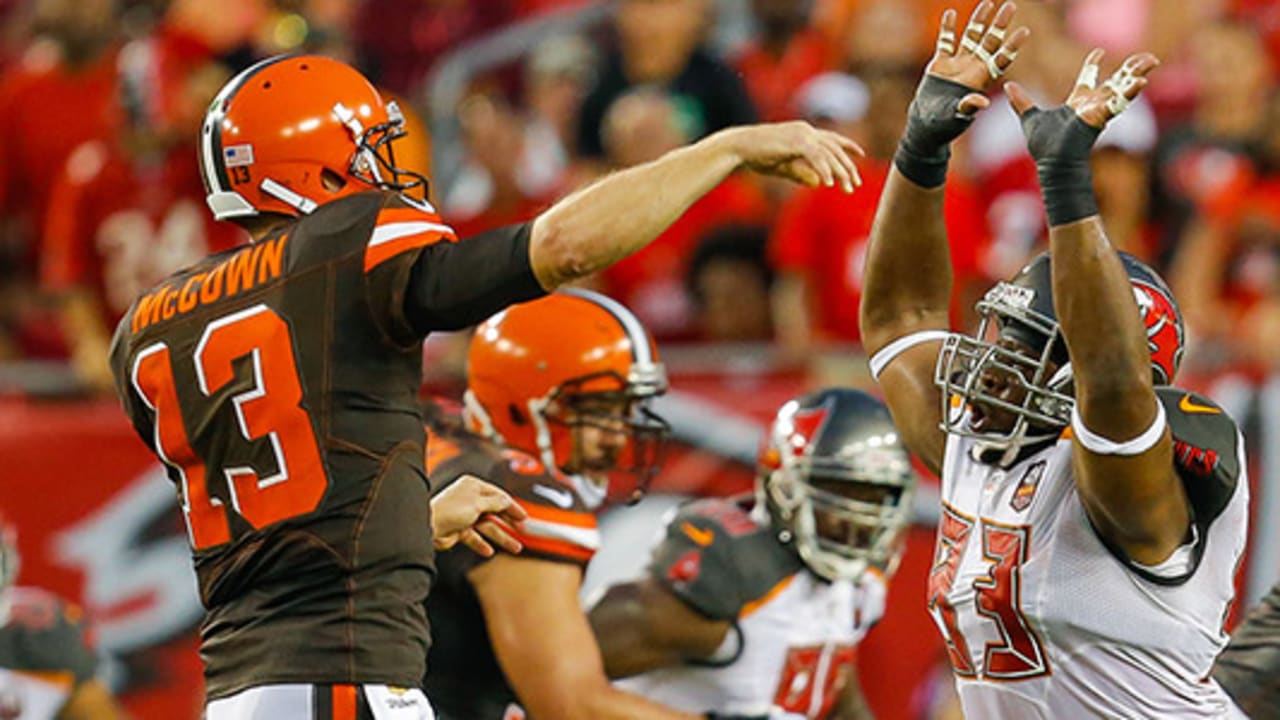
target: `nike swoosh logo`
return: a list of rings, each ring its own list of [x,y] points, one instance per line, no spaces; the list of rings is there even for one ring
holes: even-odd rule
[[[533,484],[533,492],[545,498],[562,509],[569,509],[573,504],[573,495],[569,490],[552,488],[541,484]]]
[[[1220,414],[1221,410],[1215,407],[1200,404],[1193,402],[1191,394],[1186,394],[1181,400],[1178,407],[1182,412],[1190,414]]]
[[[709,546],[714,540],[715,534],[713,530],[709,529],[701,529],[694,526],[688,522],[681,523],[681,530],[696,544],[703,547]]]

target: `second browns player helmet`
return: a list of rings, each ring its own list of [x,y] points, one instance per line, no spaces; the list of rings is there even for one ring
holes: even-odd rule
[[[669,426],[648,407],[651,399],[667,391],[667,377],[652,337],[632,313],[615,300],[591,291],[573,289],[560,291],[538,300],[513,306],[482,322],[473,335],[467,362],[466,416],[469,429],[536,456],[546,465],[592,481],[581,491],[588,502],[602,502],[606,491],[631,501],[639,498],[658,469]],[[612,433],[626,433],[626,442],[617,455],[587,467],[575,453],[581,453],[581,431],[588,426]],[[631,474],[635,485],[609,488],[607,478],[616,470]]]
[[[404,117],[395,102],[386,102],[362,74],[342,62],[314,54],[270,57],[242,71],[220,90],[206,113],[200,135],[200,158],[208,205],[218,220],[256,216],[265,212],[297,217],[311,212],[318,206],[347,195],[376,188],[408,192],[417,191],[425,198],[426,178],[396,166],[390,142],[403,135]]]
[[[945,340],[935,371],[935,382],[942,390],[943,428],[951,433],[978,439],[986,449],[1003,451],[1011,458],[1020,447],[1057,436],[1069,423],[1074,402],[1071,367],[1053,303],[1051,262],[1048,251],[1031,260],[1011,281],[996,284],[976,306],[982,318],[975,336],[952,334]],[[1128,253],[1119,253],[1132,287],[1136,306],[1145,326],[1153,380],[1156,385],[1171,385],[1183,355],[1185,334],[1181,313],[1167,284],[1151,267]],[[953,398],[1002,409],[1015,417],[1012,427],[979,432],[967,427],[963,406],[953,406]],[[982,378],[993,372],[1020,384],[1026,391],[1016,404],[991,393]],[[1023,352],[997,343],[1001,340],[1012,340]]]
[[[806,566],[828,580],[857,580],[868,567],[892,574],[902,551],[916,483],[909,456],[883,403],[862,391],[829,387],[792,399],[780,407],[767,433],[759,457],[756,505],[765,507],[781,541],[794,543]]]

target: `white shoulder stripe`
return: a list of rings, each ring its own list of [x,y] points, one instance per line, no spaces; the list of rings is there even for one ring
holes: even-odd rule
[[[372,234],[368,245],[372,247],[408,236],[429,232],[436,232],[450,234],[455,234],[453,229],[446,224],[426,221],[403,222],[389,223],[377,226]]]
[[[566,542],[594,551],[598,550],[600,546],[600,535],[598,529],[577,527],[528,517],[523,523],[524,534]]]

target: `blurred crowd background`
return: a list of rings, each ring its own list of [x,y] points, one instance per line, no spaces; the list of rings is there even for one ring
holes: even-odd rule
[[[243,241],[237,230],[212,224],[204,209],[193,143],[203,109],[221,82],[258,58],[285,51],[321,51],[350,61],[414,113],[399,159],[433,176],[432,199],[463,235],[528,217],[600,174],[633,165],[728,126],[762,120],[805,119],[849,134],[865,146],[864,187],[852,197],[735,176],[698,204],[651,247],[595,278],[594,285],[631,306],[665,344],[746,342],[762,363],[811,371],[857,347],[861,265],[870,223],[915,82],[929,54],[942,0],[354,0],[0,0],[0,362],[10,363],[5,383],[39,387],[51,368],[70,368],[54,390],[93,393],[110,388],[104,353],[113,324],[138,291],[208,251]],[[1181,300],[1192,338],[1188,369],[1266,372],[1277,362],[1272,339],[1280,329],[1280,108],[1274,69],[1280,58],[1280,3],[1263,0],[1027,0],[1019,13],[1034,35],[1011,74],[1045,102],[1061,101],[1088,46],[1106,47],[1113,62],[1138,49],[1151,49],[1164,60],[1144,99],[1104,134],[1094,161],[1097,193],[1113,242],[1163,269]],[[1008,276],[1046,241],[1034,172],[1008,104],[1000,96],[959,144],[948,187],[959,327],[970,323],[970,302],[995,278]],[[453,353],[442,352],[434,371],[447,375]]]
[[[114,405],[106,354],[113,326],[138,292],[201,256],[248,240],[234,226],[214,224],[205,206],[194,144],[204,110],[222,82],[257,59],[282,52],[319,51],[352,62],[407,111],[411,136],[396,145],[397,161],[431,176],[431,199],[462,235],[526,219],[601,174],[643,162],[722,128],[762,120],[802,119],[849,134],[866,148],[862,188],[851,196],[735,175],[696,204],[654,244],[590,281],[632,308],[655,333],[674,377],[666,409],[681,444],[657,485],[666,492],[716,494],[748,489],[759,428],[780,401],[806,386],[868,383],[857,327],[863,258],[879,194],[943,8],[956,5],[966,18],[973,0],[0,0],[0,459],[0,507],[18,524],[26,558],[23,581],[44,584],[85,604],[97,624],[108,676],[138,717],[196,717],[201,699],[190,566],[171,488]],[[1154,51],[1164,62],[1141,99],[1103,134],[1092,162],[1100,206],[1112,241],[1164,271],[1182,305],[1189,335],[1182,382],[1210,393],[1240,419],[1251,444],[1256,518],[1280,510],[1280,224],[1280,1],[1268,0],[1022,0],[1018,19],[1034,32],[1010,74],[1045,104],[1062,102],[1089,47],[1102,46],[1112,65],[1139,48]],[[999,94],[956,146],[945,200],[955,268],[955,327],[973,326],[973,303],[995,279],[1008,277],[1047,243],[1035,172],[1013,113]],[[861,670],[875,708],[886,717],[931,717],[949,685],[923,604],[932,540],[930,496],[924,492],[917,530],[890,595],[890,613],[861,653],[877,662]],[[1256,522],[1247,573],[1246,605],[1280,575],[1280,530]],[[435,392],[458,392],[466,334],[429,339],[426,369]],[[636,511],[636,538],[651,532],[657,515]],[[632,558],[595,563],[611,570],[643,561]]]

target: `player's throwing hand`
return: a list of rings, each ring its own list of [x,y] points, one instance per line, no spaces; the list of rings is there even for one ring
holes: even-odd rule
[[[738,127],[723,131],[720,138],[745,167],[758,173],[782,177],[812,187],[820,185],[832,187],[838,184],[847,194],[863,183],[853,160],[854,156],[865,156],[863,149],[850,138],[834,132],[818,129],[803,120]]]

